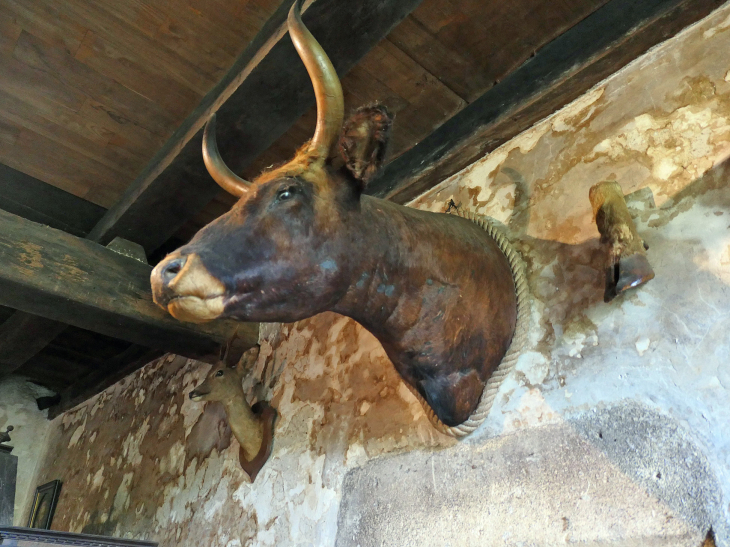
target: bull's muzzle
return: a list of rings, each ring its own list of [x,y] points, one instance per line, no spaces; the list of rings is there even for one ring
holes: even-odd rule
[[[167,257],[154,268],[151,274],[151,282],[154,302],[167,311],[178,320],[198,323],[212,320],[217,318],[223,313],[225,294],[225,285],[209,273],[197,254],[183,255],[174,254]]]

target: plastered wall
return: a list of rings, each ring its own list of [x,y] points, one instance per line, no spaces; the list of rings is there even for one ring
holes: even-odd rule
[[[417,536],[419,545],[467,545],[488,537],[493,545],[555,545],[581,541],[585,545],[698,545],[711,525],[721,546],[730,545],[730,189],[730,4],[651,52],[565,108],[415,201],[412,206],[442,212],[451,199],[463,208],[501,221],[527,262],[533,299],[531,339],[514,373],[503,385],[486,424],[462,444],[435,432],[372,336],[350,320],[328,313],[291,325],[267,325],[262,332],[262,352],[247,384],[249,394],[266,397],[279,412],[273,456],[252,486],[237,465],[237,447],[217,405],[193,403],[186,396],[207,372],[207,365],[168,355],[57,420],[41,478],[65,481],[53,528],[155,539],[165,546],[406,545]],[[627,194],[644,189],[631,203],[639,231],[648,243],[657,279],[609,304],[603,304],[603,259],[588,197],[589,186],[603,179],[617,179]],[[473,501],[461,495],[489,484]],[[495,466],[488,477],[478,474],[489,465]],[[581,462],[596,462],[582,473]]]
[[[48,433],[51,428],[47,418],[47,411],[39,411],[36,402],[36,398],[52,394],[43,388],[27,382],[21,377],[8,377],[0,380],[0,430],[5,431],[8,425],[15,428],[11,433],[11,442],[6,443],[14,448],[12,454],[18,458],[18,465],[14,514],[14,526],[26,525],[26,508],[31,501],[36,485],[35,481],[38,463],[43,459],[45,449],[48,445]]]

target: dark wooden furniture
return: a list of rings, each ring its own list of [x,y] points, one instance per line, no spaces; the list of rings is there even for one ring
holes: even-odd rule
[[[157,547],[157,543],[91,535],[16,527],[0,527],[0,546],[37,547],[48,545],[80,546],[97,547],[117,546],[130,547]]]

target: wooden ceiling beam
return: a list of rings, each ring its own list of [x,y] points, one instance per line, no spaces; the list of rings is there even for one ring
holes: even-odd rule
[[[152,302],[149,281],[151,266],[126,257],[90,241],[27,220],[0,210],[0,304],[61,323],[69,324],[147,347],[197,358],[215,353],[236,331],[250,346],[258,342],[258,325],[223,321],[194,325],[177,321]]]
[[[283,134],[315,103],[310,79],[289,38],[285,23],[292,0],[285,0],[229,71],[178,129],[90,234],[90,239],[105,244],[117,236],[139,243],[150,253],[160,246],[208,203],[220,190],[207,173],[202,160],[201,146],[203,126],[213,112],[218,112],[217,144],[228,165],[239,173]],[[338,0],[313,0],[303,14],[303,20],[328,54],[338,73],[342,76],[419,4],[422,0],[360,0],[353,2]]]
[[[0,164],[0,209],[7,211],[32,221],[52,227],[80,237],[86,236],[107,212],[104,208],[67,192],[3,164]]]
[[[52,227],[80,237],[86,236],[105,214],[106,209],[62,190],[3,164],[0,164],[0,209],[32,221]],[[39,353],[59,334],[66,328],[65,324],[16,310],[0,327],[0,375],[10,373],[18,369]]]
[[[725,0],[611,0],[579,23],[543,47],[529,60],[445,123],[420,143],[385,166],[381,174],[367,186],[367,193],[405,204],[477,160],[573,100],[650,49],[718,8]]]

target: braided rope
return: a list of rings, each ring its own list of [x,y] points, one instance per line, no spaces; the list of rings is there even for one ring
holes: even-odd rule
[[[531,315],[530,310],[530,296],[524,262],[503,232],[489,218],[469,212],[463,213],[456,209],[458,216],[470,220],[486,231],[489,236],[496,242],[499,248],[508,260],[512,273],[515,286],[517,301],[517,317],[515,331],[509,348],[498,367],[487,381],[478,406],[466,421],[456,426],[451,427],[444,424],[436,415],[430,406],[415,388],[406,382],[406,384],[422,405],[433,426],[442,433],[458,438],[467,436],[480,426],[488,416],[498,391],[503,381],[513,370],[520,354],[526,344],[530,328]]]

